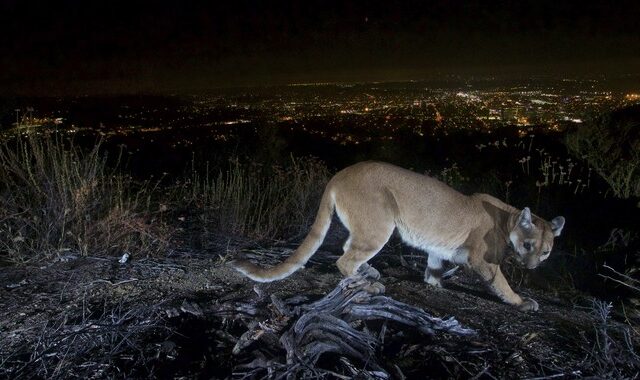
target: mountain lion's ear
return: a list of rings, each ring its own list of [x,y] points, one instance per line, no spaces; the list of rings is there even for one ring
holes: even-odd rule
[[[520,214],[518,221],[518,225],[523,228],[526,229],[531,229],[533,226],[531,218],[531,213],[529,208],[525,207]]]
[[[555,237],[559,236],[560,235],[565,224],[565,218],[561,216],[558,216],[551,221],[551,226]]]

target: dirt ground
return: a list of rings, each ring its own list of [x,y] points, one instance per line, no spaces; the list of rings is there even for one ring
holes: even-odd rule
[[[298,295],[309,301],[317,300],[332,290],[342,278],[332,262],[340,249],[323,247],[311,264],[283,281],[256,285],[229,268],[226,261],[237,252],[222,250],[217,254],[201,255],[182,253],[161,259],[132,257],[122,265],[117,258],[69,257],[41,266],[0,268],[0,378],[242,378],[242,366],[261,356],[282,357],[282,353],[264,349],[259,341],[234,355],[232,349],[251,322],[264,318],[270,306],[264,295],[276,294],[281,300]],[[419,273],[401,264],[399,255],[383,251],[372,263],[381,273],[387,296],[422,309],[436,317],[454,317],[464,326],[478,331],[474,337],[461,337],[444,333],[429,336],[397,324],[365,323],[362,328],[381,332],[375,357],[392,378],[638,378],[640,372],[639,361],[633,350],[638,348],[638,338],[631,327],[611,313],[604,303],[575,292],[547,294],[538,290],[514,287],[522,295],[536,299],[541,306],[538,312],[524,313],[500,302],[488,292],[479,279],[461,270],[444,282],[444,288],[434,288],[423,283]],[[332,369],[335,377],[340,377],[336,364],[340,358],[327,355],[318,362],[319,367]],[[259,249],[245,249],[249,254],[264,255]],[[361,369],[367,369],[367,363],[354,362]]]

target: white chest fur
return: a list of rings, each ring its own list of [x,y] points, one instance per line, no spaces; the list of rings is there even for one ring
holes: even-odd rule
[[[402,228],[398,228],[399,231],[402,238],[406,243],[427,253],[431,256],[434,256],[442,260],[445,260],[454,263],[463,265],[468,263],[468,250],[455,244],[458,242],[452,242],[453,247],[451,246],[446,246],[442,244],[435,244],[425,237],[412,232],[408,229]]]

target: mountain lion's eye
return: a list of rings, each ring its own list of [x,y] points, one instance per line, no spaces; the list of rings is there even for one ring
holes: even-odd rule
[[[531,250],[531,243],[529,242],[524,242],[523,245],[524,249],[528,251],[529,250]]]

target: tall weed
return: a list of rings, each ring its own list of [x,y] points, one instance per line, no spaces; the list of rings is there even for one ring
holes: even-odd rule
[[[83,152],[72,143],[55,134],[38,135],[32,134],[0,143],[0,255],[14,262],[24,262],[70,255],[95,255],[132,251],[148,253],[163,246],[166,239],[161,236],[166,232],[151,223],[148,213],[148,186],[135,186],[132,179],[107,168],[105,156],[100,153],[100,142],[87,152]]]
[[[328,179],[328,169],[319,161],[312,158],[292,159],[286,166],[267,166],[254,162],[242,162],[235,158],[230,160],[227,169],[212,173],[207,168],[203,176],[193,169],[190,197],[201,214],[201,221],[206,229],[233,235],[238,235],[256,239],[293,238],[305,233],[315,216],[320,198]]]

